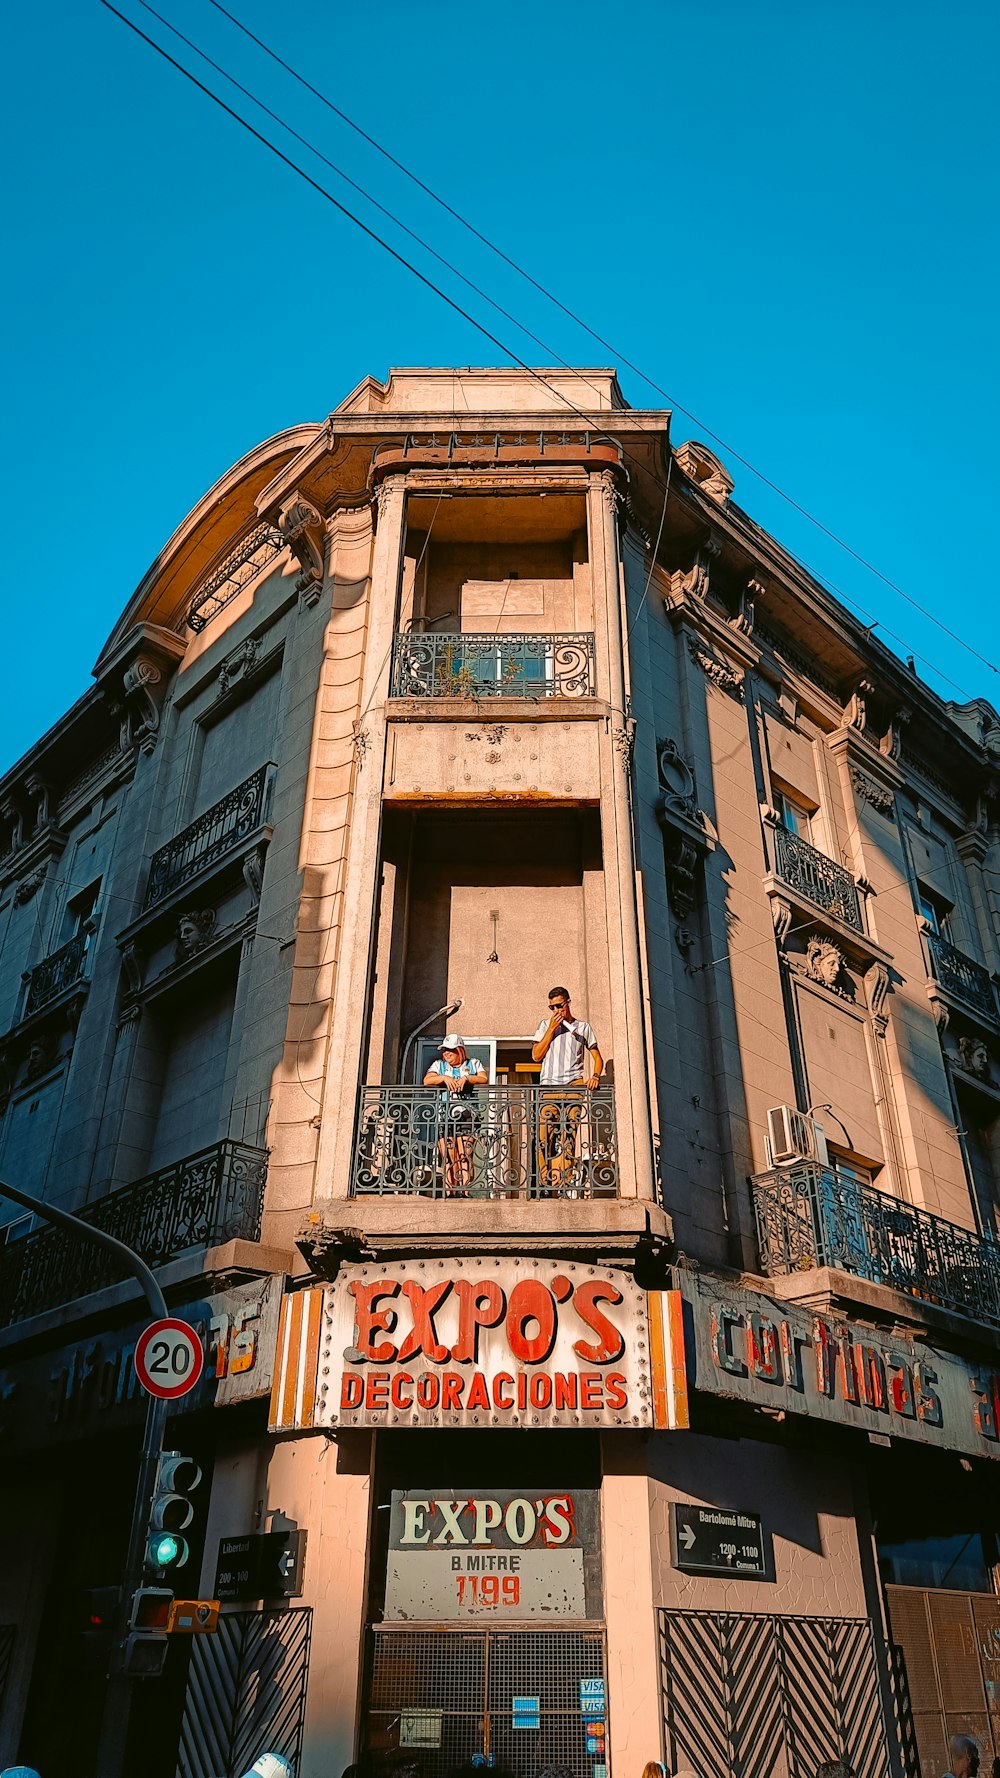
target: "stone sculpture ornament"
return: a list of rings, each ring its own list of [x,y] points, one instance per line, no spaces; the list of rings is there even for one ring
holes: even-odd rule
[[[208,945],[214,935],[216,915],[213,909],[199,911],[189,910],[181,915],[178,922],[175,944],[175,963],[185,962]]]
[[[991,1078],[991,1059],[987,1045],[981,1037],[963,1035],[958,1038],[958,1060],[960,1068],[983,1082],[988,1082]]]
[[[842,993],[841,977],[844,966],[844,957],[839,947],[826,938],[814,937],[808,941],[803,968],[808,977],[832,991]]]

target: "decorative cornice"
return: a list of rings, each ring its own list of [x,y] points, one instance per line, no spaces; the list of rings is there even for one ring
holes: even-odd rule
[[[870,804],[879,812],[891,817],[894,809],[894,797],[891,789],[876,782],[857,766],[851,763],[849,770],[852,785],[857,795]]]
[[[689,634],[687,639],[688,651],[691,658],[711,682],[724,692],[738,701],[742,701],[744,686],[744,674],[733,669],[707,649],[698,637]]]

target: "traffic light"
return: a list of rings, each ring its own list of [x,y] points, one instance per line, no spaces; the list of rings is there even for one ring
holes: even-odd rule
[[[115,1641],[122,1590],[117,1585],[84,1589],[81,1598],[81,1637],[83,1656],[86,1663],[98,1668],[106,1668]]]
[[[194,1507],[189,1496],[202,1480],[202,1472],[195,1460],[175,1451],[164,1451],[160,1457],[147,1535],[145,1564],[148,1575],[156,1579],[163,1578],[184,1565],[189,1555],[188,1540],[181,1534],[193,1523]]]
[[[121,1652],[121,1672],[130,1677],[155,1677],[162,1673],[169,1643],[168,1624],[173,1595],[169,1587],[143,1587],[134,1593],[128,1626]]]

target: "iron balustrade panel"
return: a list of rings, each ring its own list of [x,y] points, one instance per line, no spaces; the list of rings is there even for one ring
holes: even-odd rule
[[[256,525],[199,588],[187,614],[186,623],[191,630],[198,633],[265,567],[281,553],[285,545],[280,533],[267,523]]]
[[[762,1271],[771,1277],[814,1266],[832,1267],[938,1305],[979,1321],[1000,1327],[1000,1250],[977,1234],[816,1163],[806,1163],[757,1176],[751,1183]]]
[[[997,1019],[997,1003],[993,981],[985,967],[959,950],[940,934],[929,932],[927,936],[936,977],[947,992],[957,995],[993,1021]]]
[[[81,1219],[123,1241],[155,1268],[189,1250],[219,1245],[235,1239],[259,1239],[267,1163],[267,1151],[227,1140],[178,1161],[75,1212]],[[0,1250],[0,1325],[8,1325],[123,1280],[124,1273],[114,1256],[62,1228],[41,1228]]]
[[[90,936],[83,932],[76,935],[58,950],[33,968],[29,974],[23,1016],[27,1017],[45,1006],[81,979]]]
[[[825,910],[861,932],[863,928],[859,894],[853,877],[844,867],[781,825],[775,828],[776,874],[788,885]]]
[[[528,699],[595,695],[595,646],[593,633],[566,634],[420,633],[398,633],[394,640],[390,695],[394,697],[520,697]]]
[[[222,858],[234,847],[265,823],[271,767],[268,763],[261,767],[249,778],[226,795],[153,854],[144,905],[148,909],[208,865]]]
[[[618,1196],[618,1169],[615,1107],[610,1089],[491,1086],[460,1095],[447,1095],[432,1087],[371,1086],[361,1089],[352,1167],[351,1195],[409,1194],[437,1198],[453,1196],[488,1198],[590,1198]]]

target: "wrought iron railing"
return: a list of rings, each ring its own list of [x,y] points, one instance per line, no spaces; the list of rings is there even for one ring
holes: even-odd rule
[[[75,1213],[84,1220],[122,1240],[152,1266],[160,1266],[191,1249],[215,1246],[234,1239],[254,1240],[259,1238],[268,1151],[226,1139],[112,1193]],[[59,1228],[40,1229],[0,1249],[0,1325],[9,1325],[122,1280],[125,1274],[113,1256]]]
[[[85,931],[78,934],[32,969],[28,975],[23,1017],[27,1017],[40,1010],[81,979],[83,975],[89,936]]]
[[[995,1020],[997,1016],[997,1002],[993,981],[985,967],[959,950],[940,934],[928,930],[927,937],[935,975],[945,990],[958,996],[989,1018]]]
[[[453,1098],[431,1087],[371,1086],[362,1089],[357,1122],[351,1184],[351,1194],[417,1194],[428,1197],[517,1198],[573,1198],[616,1197],[619,1191],[615,1110],[611,1089],[489,1086]]]
[[[390,695],[397,697],[429,697],[452,696],[479,698],[516,697],[531,699],[595,695],[595,647],[593,634],[451,634],[408,632],[397,634],[394,641]]]
[[[832,1267],[944,1307],[976,1320],[1000,1327],[1000,1250],[975,1233],[817,1163],[805,1162],[754,1177],[752,1189],[761,1265],[766,1276],[777,1276],[814,1267]]]
[[[797,890],[817,905],[859,931],[863,930],[859,894],[853,877],[844,867],[781,825],[775,827],[776,873],[789,887]]]
[[[197,633],[203,631],[209,622],[265,567],[279,555],[285,546],[284,540],[276,529],[267,523],[260,523],[253,528],[200,585],[187,614],[186,621],[189,628]]]
[[[221,799],[155,852],[152,858],[144,905],[147,909],[210,864],[216,862],[265,822],[272,766],[268,763]]]

